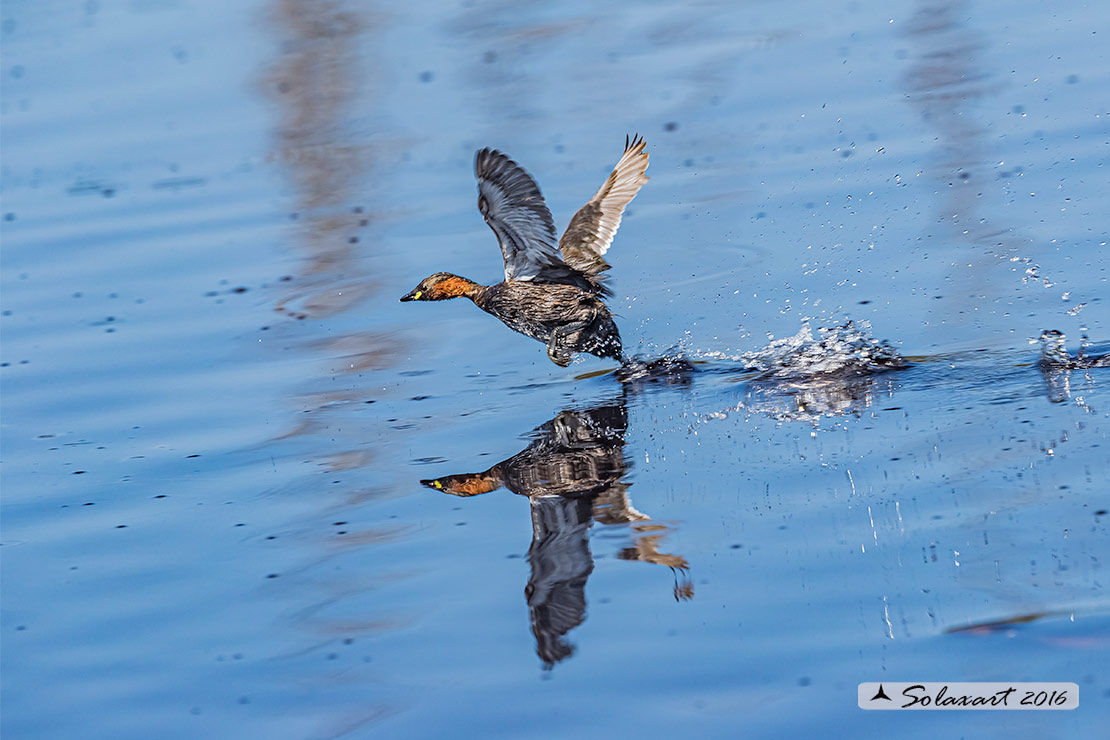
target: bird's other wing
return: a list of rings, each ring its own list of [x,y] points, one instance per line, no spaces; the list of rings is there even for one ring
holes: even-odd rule
[[[567,269],[555,246],[556,234],[552,218],[538,186],[528,173],[507,156],[498,151],[486,148],[477,152],[475,166],[479,192],[478,206],[485,220],[498,239],[504,261],[506,281],[532,281],[546,271]]]
[[[569,266],[588,276],[601,292],[605,292],[598,275],[611,267],[602,257],[609,248],[621,222],[624,209],[649,179],[645,174],[649,161],[649,155],[646,151],[646,141],[637,136],[629,140],[626,136],[626,145],[623,155],[600,189],[574,216],[559,243],[563,259]]]

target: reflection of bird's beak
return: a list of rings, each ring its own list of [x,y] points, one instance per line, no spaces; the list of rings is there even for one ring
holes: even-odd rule
[[[407,302],[411,301],[416,300],[416,295],[418,291],[414,289],[400,298],[400,302]]]

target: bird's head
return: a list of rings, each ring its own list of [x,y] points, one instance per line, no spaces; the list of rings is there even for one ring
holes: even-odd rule
[[[400,298],[400,302],[417,301],[437,301],[460,297],[471,297],[478,286],[473,282],[465,278],[449,273],[436,273],[422,280],[418,286]]]

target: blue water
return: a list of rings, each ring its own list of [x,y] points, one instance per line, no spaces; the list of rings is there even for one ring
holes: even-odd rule
[[[1110,451],[1110,369],[1079,370],[1045,381],[1031,340],[1050,327],[1109,352],[1110,9],[1080,2],[586,4],[436,3],[403,7],[352,2],[135,0],[113,3],[5,2],[1,15],[2,381],[2,733],[8,738],[268,738],[660,736],[1097,737],[1110,714],[1110,606],[1105,587]],[[651,359],[680,348],[699,368],[686,382],[621,384],[593,357],[561,370],[532,342],[464,303],[397,303],[425,275],[446,269],[488,284],[502,275],[495,241],[475,209],[472,152],[486,145],[506,151],[537,177],[559,226],[596,190],[633,132],[648,138],[651,181],[632,204],[608,256],[625,350]],[[909,369],[841,382],[767,383],[747,368],[768,341],[863,320],[914,363]],[[1073,712],[864,712],[855,705],[860,681],[1075,681],[1081,706]],[[432,482],[464,478],[486,494],[449,497]]]

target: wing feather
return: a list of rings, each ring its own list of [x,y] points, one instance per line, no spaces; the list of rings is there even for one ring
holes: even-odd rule
[[[645,174],[649,161],[649,155],[646,151],[646,143],[640,136],[630,139],[626,138],[626,146],[622,156],[605,182],[593,197],[576,213],[559,242],[559,248],[566,264],[589,277],[599,291],[606,292],[598,275],[611,266],[602,258],[609,248],[619,227],[625,207],[649,179]]]
[[[504,261],[506,281],[532,281],[546,272],[568,270],[555,246],[556,234],[552,218],[537,184],[526,171],[501,152],[486,148],[477,152],[475,163],[479,192],[479,208],[485,220],[498,239]]]

